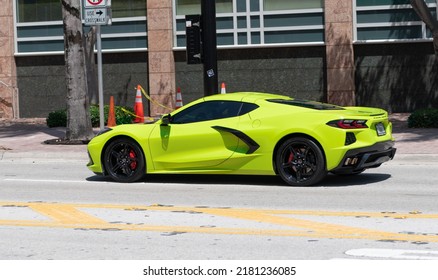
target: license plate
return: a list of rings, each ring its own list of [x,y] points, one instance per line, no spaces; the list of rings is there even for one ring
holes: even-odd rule
[[[377,123],[376,126],[377,134],[378,136],[382,136],[386,135],[386,132],[383,124],[381,123]]]

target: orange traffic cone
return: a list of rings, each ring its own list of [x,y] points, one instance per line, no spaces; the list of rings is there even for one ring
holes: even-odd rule
[[[226,89],[225,84],[226,83],[222,82],[221,87],[221,94],[226,94]]]
[[[134,120],[134,122],[139,123],[144,123],[144,113],[142,99],[141,87],[139,84],[137,87],[136,97],[134,107],[134,112],[136,116],[136,117]]]
[[[178,87],[176,95],[176,98],[175,109],[178,109],[183,106],[181,91],[182,90]]]
[[[114,105],[114,97],[112,96],[110,96],[110,101],[108,117],[107,126],[110,127],[116,126],[115,114]]]

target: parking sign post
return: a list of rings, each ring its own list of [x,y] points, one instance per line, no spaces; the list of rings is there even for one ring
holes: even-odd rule
[[[84,21],[85,25],[90,26],[96,26],[96,39],[97,57],[98,79],[98,87],[99,107],[100,129],[103,130],[104,128],[104,109],[103,86],[102,55],[101,32],[101,25],[107,25],[111,20],[111,0],[84,0]]]

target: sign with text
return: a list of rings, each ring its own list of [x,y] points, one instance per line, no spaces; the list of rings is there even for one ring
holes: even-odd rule
[[[105,0],[86,0],[85,3],[84,7],[87,8],[97,8],[106,7],[107,5],[107,1]]]
[[[108,24],[109,16],[108,18],[107,8],[98,9],[92,8],[94,9],[86,9],[84,10],[85,14],[84,18],[85,22],[84,22],[86,26],[95,25],[106,25]]]

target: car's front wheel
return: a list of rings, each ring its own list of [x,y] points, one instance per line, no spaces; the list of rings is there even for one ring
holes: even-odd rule
[[[286,140],[284,143],[283,142],[277,151],[276,160],[276,167],[281,178],[288,184],[292,186],[307,186],[316,184],[326,176],[327,172],[325,166],[325,159],[320,147],[313,141],[309,139],[301,137],[297,137]]]
[[[119,138],[110,142],[106,149],[105,149],[103,162],[107,174],[115,181],[126,183],[134,182],[140,180],[145,174],[145,160],[143,152],[139,145],[133,140],[129,138]]]

